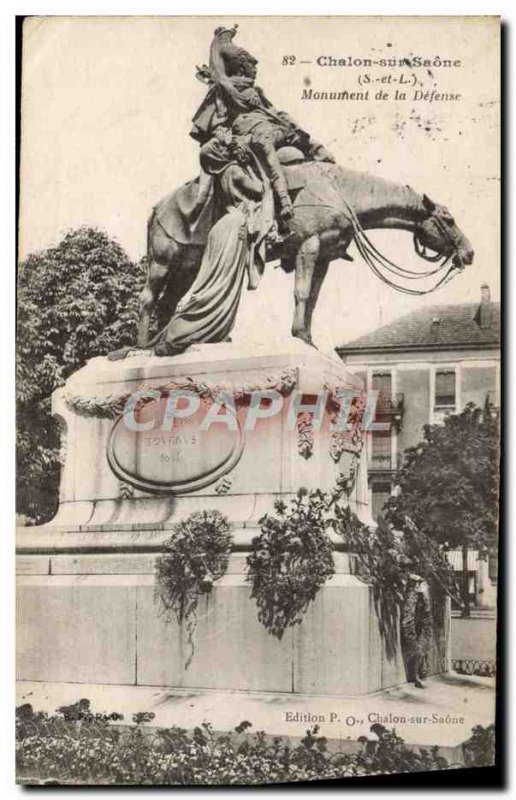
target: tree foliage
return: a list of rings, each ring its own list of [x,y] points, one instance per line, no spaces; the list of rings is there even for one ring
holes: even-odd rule
[[[89,227],[68,232],[57,246],[31,255],[20,264],[18,283],[17,360],[17,470],[18,484],[17,511],[36,522],[43,522],[52,517],[56,510],[59,478],[59,434],[57,422],[50,416],[50,398],[53,391],[64,383],[70,374],[84,365],[89,358],[103,354],[135,340],[138,311],[138,296],[145,276],[144,262],[133,263],[120,246],[101,231]]]
[[[397,476],[398,492],[387,501],[385,518],[398,529],[405,530],[407,517],[413,520],[418,529],[432,539],[453,548],[464,546],[480,549],[494,545],[497,538],[498,518],[499,464],[499,417],[488,406],[483,410],[469,403],[461,414],[447,416],[443,425],[425,425],[423,441],[406,451],[403,465]]]

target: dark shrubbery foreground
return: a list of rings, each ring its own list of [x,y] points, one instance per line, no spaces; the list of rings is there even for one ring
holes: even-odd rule
[[[56,714],[35,713],[29,704],[18,707],[16,716],[17,760],[17,780],[22,783],[49,781],[89,784],[220,785],[242,785],[317,780],[368,775],[443,770],[453,766],[437,753],[437,748],[411,750],[395,732],[377,724],[370,728],[376,739],[359,738],[360,751],[353,754],[329,753],[326,739],[318,734],[317,726],[308,731],[299,744],[292,746],[280,738],[271,739],[264,732],[246,733],[252,724],[244,721],[230,735],[215,734],[208,723],[189,732],[177,727],[147,731],[142,726],[153,718],[153,714],[145,713],[133,715],[133,727],[127,728],[112,723],[123,718],[117,714],[93,714],[88,700],[82,700],[71,706],[60,708]],[[467,766],[487,766],[494,762],[494,728],[478,726],[464,749]]]

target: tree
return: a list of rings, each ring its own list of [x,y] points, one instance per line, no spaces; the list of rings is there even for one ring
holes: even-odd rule
[[[469,594],[467,578],[467,556],[469,547],[482,551],[496,544],[498,527],[499,460],[499,416],[488,404],[483,410],[469,403],[461,414],[447,416],[443,425],[425,425],[424,439],[416,446],[406,450],[403,465],[396,478],[398,490],[388,501],[385,508],[386,519],[396,527],[403,529],[406,516],[412,519],[420,531],[441,544],[447,544],[452,548],[463,548],[463,616],[469,616]]]
[[[31,255],[20,264],[18,284],[17,355],[17,511],[37,523],[50,519],[56,511],[58,499],[60,437],[57,423],[50,415],[51,393],[91,357],[103,354],[135,340],[138,311],[138,296],[145,277],[144,262],[133,263],[120,246],[101,231],[90,228],[81,228],[66,234],[58,246]]]

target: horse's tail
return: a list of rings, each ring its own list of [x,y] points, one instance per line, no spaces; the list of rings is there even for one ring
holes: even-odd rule
[[[147,224],[147,238],[146,242],[147,252],[147,257],[149,261],[153,260],[152,255],[152,251],[151,234],[154,224],[158,207],[154,206],[148,219]]]

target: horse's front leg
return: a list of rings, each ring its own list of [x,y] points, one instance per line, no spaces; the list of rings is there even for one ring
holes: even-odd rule
[[[327,273],[330,261],[327,257],[322,257],[320,256],[316,262],[315,267],[310,294],[306,304],[306,323],[308,335],[311,342],[312,324],[312,319],[314,310],[316,306],[321,288]]]
[[[311,333],[307,317],[307,303],[311,293],[313,276],[320,249],[320,243],[318,235],[314,235],[303,242],[296,256],[295,283],[295,309],[292,330],[292,335],[303,340],[308,344],[312,345]]]

